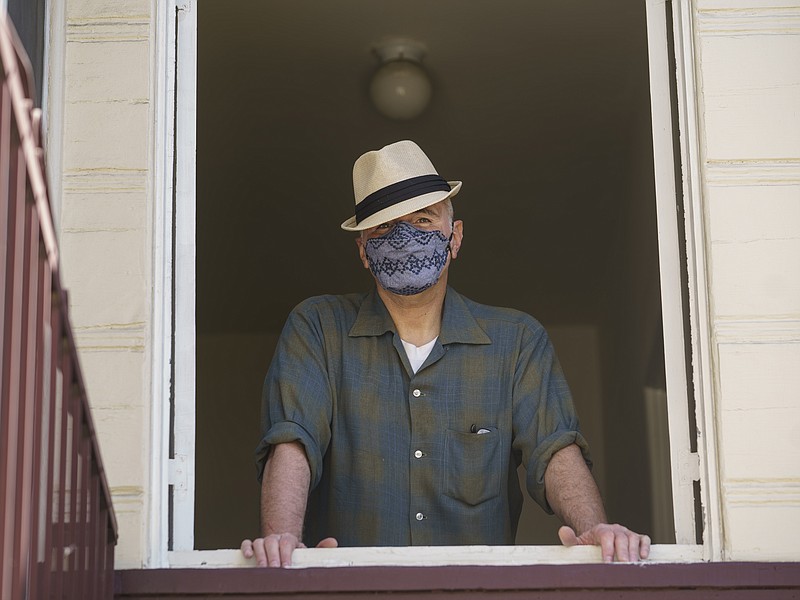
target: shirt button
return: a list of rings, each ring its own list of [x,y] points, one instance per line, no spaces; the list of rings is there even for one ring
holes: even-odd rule
[[[424,453],[420,450],[416,450],[414,453],[415,458],[418,458],[416,459],[422,458],[423,454]]]
[[[414,389],[412,393],[413,396],[418,398],[419,397],[421,396],[421,391],[418,389]]]
[[[420,521],[424,519],[424,514],[420,512],[418,512],[415,517],[416,517],[416,520]]]

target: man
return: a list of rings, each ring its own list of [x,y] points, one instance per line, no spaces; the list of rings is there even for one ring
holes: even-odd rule
[[[288,566],[294,549],[308,543],[322,547],[400,545],[513,544],[522,501],[516,473],[520,462],[527,468],[527,491],[546,510],[555,512],[565,524],[558,533],[563,544],[600,544],[604,560],[634,561],[648,556],[650,540],[619,525],[608,525],[597,487],[588,469],[588,447],[579,429],[570,394],[546,332],[536,320],[518,311],[483,306],[466,299],[447,286],[449,263],[457,258],[464,239],[463,222],[453,219],[452,201],[462,184],[443,180],[420,148],[411,141],[401,141],[360,157],[354,165],[355,215],[342,224],[343,229],[360,233],[356,241],[363,266],[371,271],[377,285],[371,293],[310,298],[296,307],[289,316],[265,382],[261,442],[256,452],[262,480],[262,538],[243,541],[242,552],[264,566]]]

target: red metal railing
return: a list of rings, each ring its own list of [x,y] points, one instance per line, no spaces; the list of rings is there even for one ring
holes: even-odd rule
[[[0,59],[2,63],[0,101],[0,239],[0,283],[0,380],[2,395],[0,418],[0,599],[88,598],[113,598],[113,561],[117,527],[68,317],[66,291],[61,287],[57,246],[49,205],[41,143],[41,111],[32,107],[33,86],[29,62],[6,15],[0,12]]]

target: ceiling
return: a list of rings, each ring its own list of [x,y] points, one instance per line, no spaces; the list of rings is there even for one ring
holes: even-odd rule
[[[548,323],[595,323],[617,249],[614,242],[631,203],[652,197],[652,159],[649,149],[649,106],[644,2],[580,0],[327,0],[232,0],[198,2],[198,330],[202,333],[278,331],[292,306],[309,295],[367,290],[372,281],[358,261],[352,234],[338,228],[353,211],[351,164],[362,153],[404,138],[418,141],[444,177],[465,182],[453,205],[466,230],[463,249],[451,270],[451,283],[474,300],[522,308]],[[376,113],[367,96],[368,81],[378,64],[370,49],[389,35],[422,41],[429,51],[423,62],[435,86],[431,105],[421,117],[411,122],[392,122]]]

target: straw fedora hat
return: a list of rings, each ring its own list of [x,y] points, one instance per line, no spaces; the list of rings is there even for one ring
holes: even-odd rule
[[[439,176],[432,163],[417,144],[407,139],[386,146],[379,150],[365,153],[356,160],[353,169],[353,183],[355,199],[355,215],[341,224],[342,229],[349,231],[359,231],[371,228],[434,204],[457,194],[461,187],[461,181],[447,181]]]

